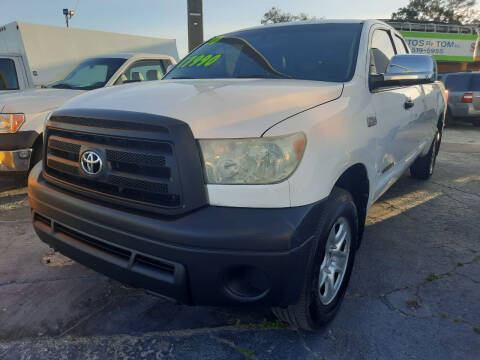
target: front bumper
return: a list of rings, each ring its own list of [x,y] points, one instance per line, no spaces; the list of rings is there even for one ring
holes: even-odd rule
[[[285,306],[296,302],[300,294],[308,263],[315,244],[315,233],[318,217],[323,208],[323,202],[301,207],[281,209],[254,209],[207,206],[179,217],[156,216],[115,208],[80,197],[47,183],[42,177],[41,166],[37,165],[31,173],[29,180],[29,196],[35,230],[42,240],[72,259],[95,270],[125,283],[150,290],[161,295],[186,304],[224,306],[248,304],[262,306]]]
[[[20,173],[29,172],[32,149],[21,149],[23,150],[0,151],[0,172],[11,172]]]

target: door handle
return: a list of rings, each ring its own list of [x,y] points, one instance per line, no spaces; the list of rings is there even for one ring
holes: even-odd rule
[[[407,109],[413,108],[414,107],[414,103],[411,99],[407,99],[404,104],[404,108]]]
[[[368,116],[367,119],[367,125],[368,127],[372,127],[376,125],[377,125],[377,120],[376,116]]]

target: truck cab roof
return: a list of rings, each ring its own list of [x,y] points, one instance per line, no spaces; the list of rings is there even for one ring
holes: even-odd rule
[[[235,33],[242,31],[255,30],[253,29],[266,28],[280,27],[287,26],[297,26],[309,24],[361,24],[370,25],[377,24],[381,24],[393,29],[395,28],[383,21],[375,19],[319,19],[317,20],[313,20],[299,21],[270,24],[261,25],[253,27],[245,28],[231,33]],[[229,33],[225,35],[231,34]]]

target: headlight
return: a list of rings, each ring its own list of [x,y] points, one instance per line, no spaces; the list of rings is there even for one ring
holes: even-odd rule
[[[199,140],[201,150],[203,158],[206,182],[210,184],[269,184],[281,182],[289,177],[296,169],[303,155],[306,144],[306,139],[304,133],[296,133],[285,136],[256,138]]]
[[[25,118],[24,114],[0,114],[0,133],[15,133],[20,127],[23,123],[25,119]]]

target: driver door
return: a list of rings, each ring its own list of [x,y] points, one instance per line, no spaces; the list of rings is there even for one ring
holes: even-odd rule
[[[379,197],[397,177],[401,175],[409,154],[416,148],[415,126],[413,113],[416,104],[421,97],[421,93],[416,86],[411,87],[400,87],[384,88],[372,90],[373,105],[376,113],[377,155],[377,182],[378,186],[375,198]],[[376,28],[373,33],[370,40],[370,75],[385,73],[390,61],[396,52],[389,29]]]

